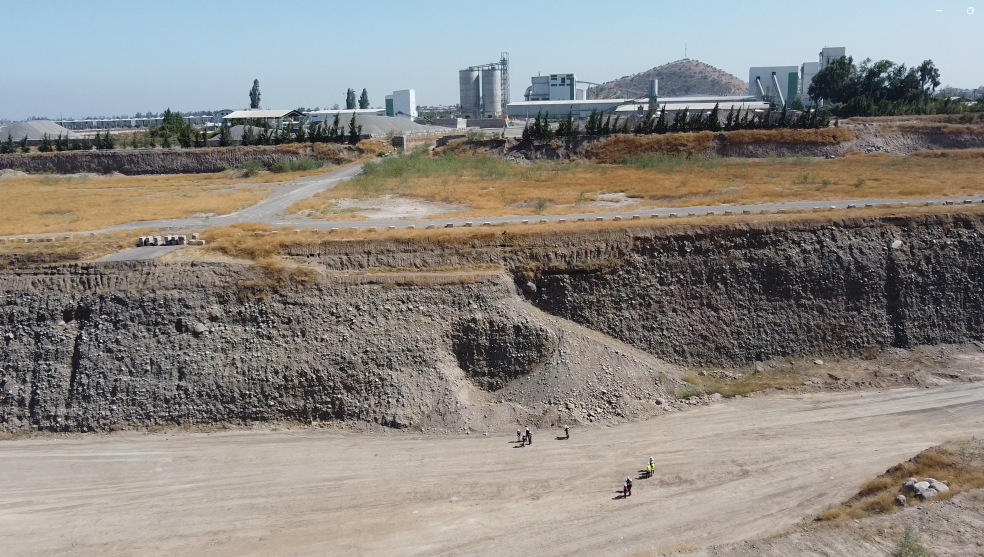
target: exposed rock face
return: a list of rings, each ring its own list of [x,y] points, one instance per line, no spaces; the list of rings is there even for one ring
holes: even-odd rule
[[[0,431],[31,427],[59,431],[86,431],[163,424],[297,420],[354,420],[396,427],[485,427],[496,415],[513,424],[519,417],[535,423],[564,415],[567,422],[585,418],[579,407],[604,407],[604,416],[646,410],[646,400],[667,394],[658,387],[658,374],[668,368],[653,358],[613,341],[571,332],[579,327],[542,314],[518,298],[508,277],[498,274],[422,287],[353,282],[288,287],[264,296],[240,286],[257,278],[251,267],[220,264],[153,264],[68,267],[0,276],[0,321],[6,334],[0,338]],[[555,354],[560,335],[595,356],[584,363],[584,377],[619,367],[609,384],[571,392],[566,361]],[[488,392],[506,385],[521,372],[533,381],[516,395]],[[616,387],[632,393],[633,399],[606,404]],[[580,402],[570,410],[560,404],[573,396]],[[459,368],[456,353],[469,370]]]
[[[959,342],[980,338],[984,332],[984,246],[981,241],[984,231],[980,217],[945,217],[883,219],[873,226],[851,223],[780,227],[769,230],[749,228],[699,229],[677,233],[635,233],[626,254],[607,266],[574,268],[559,266],[523,273],[522,280],[534,279],[536,290],[524,290],[525,296],[541,309],[610,335],[667,360],[690,363],[741,363],[789,354],[858,353],[871,346],[898,346]],[[904,243],[899,249],[890,248],[897,239]]]
[[[452,332],[452,347],[460,366],[481,386],[490,391],[502,388],[510,381],[529,372],[553,353],[558,345],[556,336],[545,326],[527,320],[523,321],[514,316],[508,316],[473,314],[460,322]]]
[[[240,167],[249,159],[269,168],[281,160],[293,160],[305,155],[336,163],[341,163],[351,159],[350,149],[346,147],[318,145],[318,149],[308,146],[303,150],[262,146],[188,149],[153,149],[90,151],[74,151],[46,153],[10,154],[0,156],[0,169],[14,169],[32,173],[52,172],[62,174],[85,173],[98,173],[102,174],[116,172],[129,175],[150,174],[213,173]]]
[[[96,430],[157,424],[271,420],[356,420],[398,427],[463,427],[515,423],[517,419],[561,423],[652,412],[668,398],[663,375],[673,369],[656,357],[687,363],[742,363],[783,355],[861,352],[870,347],[964,342],[984,338],[984,217],[977,215],[934,216],[706,227],[652,228],[518,236],[501,234],[443,241],[337,242],[285,249],[298,261],[316,262],[333,271],[381,268],[420,269],[496,264],[511,269],[513,278],[491,271],[429,275],[406,273],[403,281],[380,275],[330,277],[315,285],[291,285],[275,291],[257,290],[259,269],[231,264],[142,263],[43,268],[0,275],[0,429]]]

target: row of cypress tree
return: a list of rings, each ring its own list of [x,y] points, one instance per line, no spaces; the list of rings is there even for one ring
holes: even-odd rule
[[[793,115],[784,108],[775,123],[767,116],[748,111],[730,109],[722,121],[719,104],[709,111],[690,111],[688,107],[675,112],[672,119],[668,119],[665,105],[657,112],[650,109],[634,127],[630,127],[630,120],[617,115],[613,118],[611,114],[606,115],[596,111],[591,112],[582,130],[571,114],[559,121],[556,131],[550,126],[549,113],[545,115],[538,113],[533,121],[527,123],[522,135],[523,139],[548,140],[557,137],[573,138],[581,135],[592,136],[605,136],[613,134],[662,134],[710,131],[714,132],[761,129],[818,129],[830,126],[829,112],[821,110],[802,111]]]

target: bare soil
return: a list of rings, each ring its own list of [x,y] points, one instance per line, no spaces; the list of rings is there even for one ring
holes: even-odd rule
[[[558,440],[559,429],[536,429],[532,446],[517,446],[513,432],[444,437],[386,433],[367,434],[305,427],[246,432],[85,435],[17,439],[0,443],[0,545],[11,555],[634,555],[648,555],[756,539],[782,532],[855,493],[860,482],[944,439],[984,435],[984,383],[962,383],[940,388],[742,398],[641,422],[574,429],[570,440]],[[625,500],[615,492],[627,475],[636,478],[651,454],[656,457],[657,477],[636,480],[633,496]]]

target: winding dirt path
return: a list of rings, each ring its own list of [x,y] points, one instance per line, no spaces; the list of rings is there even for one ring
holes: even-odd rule
[[[532,446],[518,449],[511,434],[427,437],[399,434],[354,434],[312,429],[210,434],[125,434],[27,439],[0,442],[0,545],[7,555],[630,555],[762,537],[772,534],[852,494],[861,481],[945,439],[984,434],[984,383],[971,383],[931,389],[746,398],[637,423],[574,430],[570,441],[555,440],[558,431],[537,431]],[[632,498],[616,499],[616,489],[630,473],[634,478],[652,453],[657,459],[657,478],[637,481]]]

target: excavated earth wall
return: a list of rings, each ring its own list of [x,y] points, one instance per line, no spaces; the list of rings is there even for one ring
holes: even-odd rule
[[[33,173],[56,173],[60,174],[91,173],[103,174],[117,172],[128,175],[157,174],[212,173],[240,167],[248,160],[252,160],[268,168],[283,160],[295,160],[302,156],[310,156],[335,163],[342,163],[350,159],[347,148],[340,147],[330,153],[326,152],[280,149],[276,147],[238,147],[187,149],[135,149],[17,154],[0,155],[0,170],[10,169]]]
[[[503,265],[512,272],[522,295],[541,310],[616,338],[665,360],[692,365],[742,364],[783,355],[864,353],[867,348],[961,342],[984,337],[984,218],[974,214],[956,214],[697,227],[638,228],[578,234],[546,234],[534,237],[506,237],[444,245],[416,243],[329,243],[314,247],[296,246],[287,252],[302,259],[315,258],[330,268],[344,270],[379,267],[424,268],[440,265]]]
[[[508,276],[498,273],[447,279],[420,286],[325,278],[320,284],[288,285],[267,291],[262,271],[248,266],[221,264],[119,264],[68,267],[0,274],[0,431],[33,428],[58,431],[87,431],[169,424],[295,420],[303,421],[352,420],[395,427],[486,428],[504,424],[553,422],[563,416],[567,424],[602,415],[654,413],[657,399],[665,396],[659,376],[670,368],[649,355],[540,312],[519,298]]]
[[[572,423],[607,417],[655,414],[672,388],[673,364],[739,364],[782,355],[860,353],[871,347],[955,343],[984,338],[984,216],[954,214],[757,224],[624,229],[522,236],[498,233],[464,240],[332,242],[286,248],[290,264],[310,266],[320,278],[312,283],[272,284],[261,267],[223,263],[135,263],[40,267],[0,273],[0,429],[98,430],[168,424],[294,420],[354,420],[396,427],[503,428],[522,420],[537,423]]]

